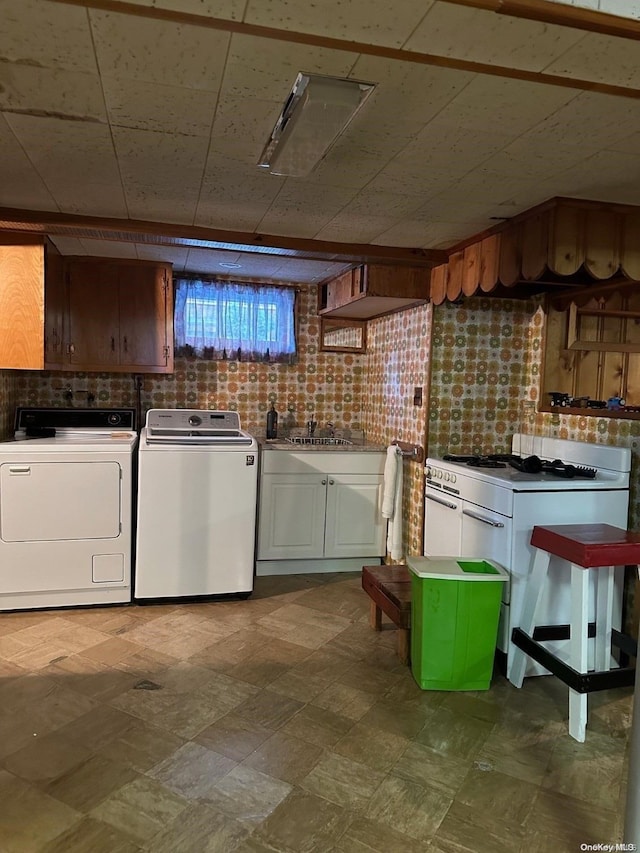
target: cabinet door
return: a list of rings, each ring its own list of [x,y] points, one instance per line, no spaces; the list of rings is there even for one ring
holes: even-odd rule
[[[68,363],[78,369],[108,369],[119,364],[119,316],[117,271],[112,265],[98,261],[79,261],[68,263],[69,335],[67,346],[68,352]]]
[[[324,557],[358,557],[383,556],[386,552],[386,521],[381,514],[381,496],[383,480],[382,475],[328,475]]]
[[[169,266],[152,264],[140,266],[134,265],[123,265],[118,268],[119,274],[120,333],[119,338],[121,367],[129,366],[133,369],[156,371],[167,368],[172,357],[172,336],[168,337],[168,330],[172,330],[172,307]]]
[[[327,483],[327,475],[317,474],[264,474],[261,479],[258,528],[258,560],[283,559],[322,558],[324,550],[325,510]]]
[[[41,369],[44,365],[44,246],[41,238],[37,241],[15,236],[1,236],[0,241],[0,368],[23,369]]]

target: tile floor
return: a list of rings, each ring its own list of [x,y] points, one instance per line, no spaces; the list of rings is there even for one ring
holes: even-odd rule
[[[498,675],[489,691],[476,693],[421,692],[395,655],[393,629],[377,634],[368,627],[368,601],[356,575],[259,578],[252,599],[241,602],[0,614],[0,852],[5,853],[129,853],[144,850],[172,853],[358,852],[412,853],[578,851],[581,843],[620,842],[624,808],[624,776],[632,691],[622,690],[592,695],[586,743],[575,743],[566,731],[566,689],[553,678],[528,679],[520,692]]]

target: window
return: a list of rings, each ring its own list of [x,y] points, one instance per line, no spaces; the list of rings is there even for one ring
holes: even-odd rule
[[[295,289],[286,287],[193,279],[176,279],[175,319],[176,354],[197,356],[210,359],[224,359],[289,361],[296,355],[295,324]]]

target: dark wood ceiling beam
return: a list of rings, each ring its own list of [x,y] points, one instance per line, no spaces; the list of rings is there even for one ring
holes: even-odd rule
[[[639,89],[578,78],[484,63],[360,42],[328,37],[311,33],[298,32],[155,7],[147,7],[117,0],[46,0],[48,2],[169,21],[280,41],[307,45],[400,61],[523,81],[635,99],[640,99]],[[576,7],[566,7],[562,4],[531,0],[443,0],[458,5],[470,6],[507,15],[600,32],[625,38],[640,39],[640,24],[636,21],[621,18],[603,13],[595,13]]]
[[[254,254],[261,254],[309,260],[321,260],[350,263],[383,263],[430,267],[447,261],[448,254],[445,250],[393,247],[368,244],[346,243],[214,229],[201,226],[192,226],[141,220],[118,219],[0,207],[0,229],[57,236],[82,237],[134,243],[142,243]]]

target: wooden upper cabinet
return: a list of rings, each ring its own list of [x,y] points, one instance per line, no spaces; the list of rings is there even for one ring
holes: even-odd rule
[[[112,370],[120,364],[119,334],[118,275],[116,266],[93,260],[67,261],[68,314],[67,364],[77,370],[91,369],[98,366],[105,370]]]
[[[0,239],[0,368],[17,369],[42,369],[44,365],[44,303],[45,253],[44,238],[20,235],[1,234]]]
[[[429,296],[430,272],[428,268],[377,264],[368,264],[353,269],[330,281],[320,285],[319,292],[319,313],[325,316],[361,319],[368,319],[402,310],[426,302]]]
[[[168,370],[168,363],[173,370],[173,307],[170,266],[155,264],[151,266],[122,268],[119,283],[120,330],[120,358],[127,363],[153,372]]]
[[[171,265],[152,262],[86,258],[74,258],[66,260],[66,282],[68,290],[68,313],[65,369],[89,371],[139,372],[173,372],[173,310]]]

